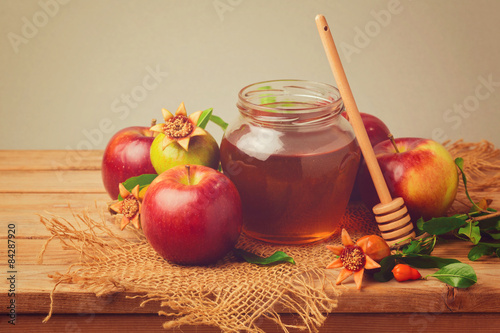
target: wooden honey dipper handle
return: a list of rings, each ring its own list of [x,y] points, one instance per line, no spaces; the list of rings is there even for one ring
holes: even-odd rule
[[[381,203],[377,205],[373,208],[374,213],[383,237],[390,245],[409,237],[414,237],[413,226],[410,219],[402,198],[397,198],[393,200],[386,183],[375,155],[355,101],[346,76],[336,47],[328,25],[323,15],[317,15],[315,21],[331,68],[345,106],[349,119],[354,131]]]

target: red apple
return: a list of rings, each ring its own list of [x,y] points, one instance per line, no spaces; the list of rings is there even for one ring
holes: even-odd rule
[[[389,189],[393,197],[403,197],[413,222],[422,217],[427,220],[433,217],[439,217],[444,215],[450,207],[456,196],[458,184],[458,173],[454,160],[448,151],[440,144],[430,139],[412,138],[399,138],[394,141],[398,151],[390,140],[383,141],[374,147],[374,151]],[[363,163],[359,172],[360,180],[358,184],[362,199],[370,208],[379,202],[376,192],[365,163]]]
[[[390,132],[387,126],[378,118],[370,114],[366,113],[360,113],[361,117],[372,146],[374,146],[379,143],[388,139]],[[360,176],[358,171],[358,173],[355,180],[355,184],[351,193],[350,201],[361,201],[361,196],[359,192],[359,184],[358,186]],[[348,120],[350,120],[346,111],[341,114]],[[361,158],[360,165],[365,159]]]
[[[390,132],[388,128],[383,121],[376,117],[370,114],[366,113],[360,113],[361,117],[371,143],[373,147],[380,142],[387,140]],[[346,111],[341,114],[348,120],[350,120]]]
[[[130,178],[144,174],[155,174],[156,172],[151,163],[150,156],[150,148],[154,138],[153,134],[148,127],[143,127],[138,126],[125,128],[116,133],[110,140],[104,152],[101,169],[104,186],[106,190],[112,199],[117,199],[119,192],[119,184]]]
[[[141,211],[141,223],[144,234],[150,244],[163,258],[176,264],[189,265],[204,265],[213,263],[222,258],[235,246],[241,232],[242,222],[241,200],[237,189],[227,176],[211,168],[199,165],[176,166],[160,174],[150,185],[144,198]]]

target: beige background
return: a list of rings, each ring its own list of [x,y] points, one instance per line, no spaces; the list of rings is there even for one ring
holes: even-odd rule
[[[360,110],[373,114],[384,120],[395,135],[471,141],[487,139],[500,146],[499,124],[500,116],[500,0],[400,0],[360,1],[214,0],[181,1],[165,0],[136,1],[128,0],[0,0],[0,113],[0,149],[102,149],[115,131],[131,125],[148,125],[152,117],[161,118],[161,107],[174,111],[182,100],[190,112],[213,106],[215,113],[228,121],[234,118],[237,92],[247,84],[268,79],[297,78],[332,83],[333,79],[314,22],[315,15],[322,12],[329,21]],[[219,140],[223,133],[214,124],[207,127]]]

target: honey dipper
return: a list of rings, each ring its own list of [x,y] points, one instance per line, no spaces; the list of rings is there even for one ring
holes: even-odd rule
[[[353,128],[373,182],[381,202],[372,208],[382,236],[386,241],[390,245],[415,236],[412,223],[403,199],[399,197],[393,199],[388,188],[375,155],[348,82],[336,47],[326,20],[323,15],[317,15],[315,19],[316,23],[325,51],[342,98],[351,124]]]

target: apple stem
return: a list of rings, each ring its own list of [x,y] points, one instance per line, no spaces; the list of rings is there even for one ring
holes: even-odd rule
[[[393,145],[395,149],[396,153],[400,153],[400,152],[397,146],[394,138],[392,134],[389,134],[388,137]]]
[[[185,165],[187,172],[187,177],[188,185],[191,185],[191,182],[190,177],[191,179],[190,172],[190,165]]]

